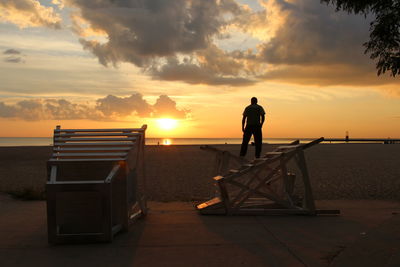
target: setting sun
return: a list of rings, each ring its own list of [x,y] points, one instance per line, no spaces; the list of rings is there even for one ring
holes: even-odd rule
[[[178,124],[178,121],[174,119],[168,118],[161,118],[157,120],[158,125],[161,129],[166,130],[171,130],[176,128]]]

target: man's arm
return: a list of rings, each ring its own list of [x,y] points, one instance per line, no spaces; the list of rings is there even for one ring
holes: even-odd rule
[[[246,117],[247,116],[243,115],[242,122],[242,132],[244,132],[245,126]]]
[[[262,114],[261,117],[261,127],[262,127],[265,120],[265,114]]]

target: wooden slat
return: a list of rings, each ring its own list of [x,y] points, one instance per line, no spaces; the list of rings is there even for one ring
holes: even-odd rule
[[[115,176],[118,172],[120,169],[120,165],[118,164],[116,164],[110,172],[105,180],[105,182],[110,183]]]
[[[57,170],[57,166],[51,166],[50,179],[50,181],[48,182],[52,183],[56,182]]]
[[[282,150],[280,149],[294,149],[299,147],[302,145],[289,145],[285,146],[280,146],[276,149]]]
[[[132,141],[136,140],[136,138],[130,137],[126,138],[54,138],[55,141],[60,142],[85,142],[102,141]]]
[[[219,175],[212,178],[216,181],[218,181],[224,178],[225,177]]]
[[[64,147],[67,146],[67,147],[76,146],[84,147],[89,146],[119,146],[117,145],[124,146],[131,146],[133,145],[132,141],[128,141],[126,142],[111,142],[85,143],[54,143],[54,146]]]
[[[83,161],[87,162],[94,161],[92,162],[99,161],[125,161],[125,158],[94,158],[76,159],[62,159],[52,158],[48,161],[55,162],[83,162]]]
[[[282,152],[268,152],[264,155],[272,155],[270,156],[275,155],[282,155]]]
[[[49,183],[49,182],[46,184],[66,185],[70,185],[87,184],[104,184],[104,180],[80,180],[78,181],[56,181],[53,183]]]
[[[100,156],[98,157],[107,156],[118,156],[123,157],[127,155],[127,153],[126,152],[118,153],[111,153],[106,152],[102,153],[53,153],[53,157],[91,157],[91,156],[95,157]]]
[[[75,132],[141,132],[145,130],[141,128],[115,128],[113,129],[55,129],[54,132],[57,133],[64,132],[68,133]]]
[[[59,134],[55,133],[54,136],[55,137],[82,137],[89,136],[87,137],[96,136],[138,136],[141,134],[137,133],[63,133]]]
[[[308,148],[321,142],[324,141],[324,137],[320,137],[322,138],[317,139],[303,145],[302,144],[302,148],[303,150]]]
[[[130,147],[88,147],[84,148],[80,147],[56,147],[52,150],[55,152],[72,151],[113,151],[128,151],[132,148]]]

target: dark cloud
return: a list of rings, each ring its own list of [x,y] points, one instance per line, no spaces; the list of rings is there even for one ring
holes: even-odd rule
[[[392,80],[374,76],[374,63],[363,52],[362,43],[368,40],[368,33],[370,17],[351,15],[344,12],[335,12],[334,8],[312,0],[297,0],[293,1],[277,0],[259,1],[265,9],[254,12],[239,5],[234,0],[208,1],[180,0],[152,0],[100,1],[67,0],[66,3],[79,9],[80,15],[95,30],[106,34],[108,41],[103,43],[90,39],[81,39],[82,46],[95,55],[103,65],[116,65],[120,62],[129,62],[141,67],[156,80],[181,81],[191,84],[246,86],[252,85],[263,79],[270,79],[302,84],[306,83],[331,85],[340,84],[354,85],[365,84],[367,80],[377,84],[397,83]],[[258,35],[263,41],[258,46],[246,51],[238,50],[227,52],[216,46],[215,40],[222,36],[230,40],[225,31],[230,26],[252,35]],[[328,67],[335,68],[340,66],[340,70],[325,71]],[[291,72],[294,68],[306,76]],[[322,66],[326,66],[322,72],[317,70]],[[260,32],[268,36],[260,37]],[[312,72],[312,67],[318,71]],[[365,74],[369,79],[363,78]]]
[[[80,35],[80,42],[84,49],[96,56],[102,65],[117,67],[120,62],[133,63],[155,79],[171,81],[181,81],[191,84],[198,84],[238,86],[250,86],[265,79],[298,84],[344,85],[385,84],[398,84],[400,80],[375,77],[375,63],[364,54],[362,44],[369,39],[368,32],[370,18],[341,12],[335,12],[334,8],[313,0],[259,0],[259,6],[265,9],[253,11],[234,0],[98,0],[94,1],[80,0],[64,0],[51,2],[71,8],[72,31]],[[60,27],[61,17],[52,8],[42,5],[36,0],[0,0],[0,19],[13,22],[23,27],[34,26]],[[97,103],[99,109],[107,113],[111,107],[128,105],[137,100],[108,97]],[[238,48],[235,32],[258,38],[261,42],[248,50]],[[18,50],[10,49],[4,61],[11,63],[22,63],[25,59],[17,54]],[[148,114],[150,109],[143,104],[134,111],[140,114]],[[120,115],[126,113],[125,109],[114,108],[113,112]],[[104,38],[93,38],[90,33],[103,35]],[[229,43],[231,33],[234,42]]]
[[[270,8],[274,10],[276,17],[281,19],[271,38],[262,43],[255,54],[250,55],[236,54],[241,57],[247,57],[251,61],[266,65],[263,73],[258,73],[257,78],[295,84],[330,86],[331,85],[348,85],[355,86],[395,84],[399,84],[400,80],[384,76],[377,77],[374,63],[368,56],[364,54],[362,44],[369,39],[368,32],[371,17],[367,17],[350,14],[343,12],[335,12],[334,7],[323,5],[319,1],[305,0],[288,1],[276,0],[270,0]],[[261,20],[265,24],[265,14],[261,16],[262,12],[258,12],[253,22],[258,28]],[[241,27],[250,33],[253,29],[251,24]],[[274,17],[269,16],[269,23],[273,24]],[[238,23],[246,23],[245,19]]]
[[[106,66],[111,65],[117,66],[118,62],[129,62],[145,69],[152,68],[151,74],[158,79],[179,80],[191,83],[202,83],[216,85],[248,85],[254,83],[249,79],[237,77],[238,70],[233,73],[223,68],[233,66],[215,64],[215,59],[212,65],[198,62],[179,64],[172,61],[164,62],[156,59],[186,55],[196,57],[195,52],[208,51],[212,46],[213,38],[220,35],[221,30],[227,25],[229,19],[245,11],[233,0],[210,0],[206,1],[188,0],[153,0],[99,1],[67,0],[66,3],[79,9],[81,18],[90,24],[91,28],[95,31],[102,32],[107,35],[108,41],[104,43],[94,40],[81,38],[80,41],[84,48],[94,54],[98,59],[100,63]],[[79,29],[79,23],[74,23],[76,32],[84,32],[84,29]],[[232,58],[224,56],[220,60],[235,62]],[[234,68],[241,69],[240,65]],[[224,77],[228,74],[232,77]]]
[[[13,63],[20,63],[25,61],[21,58],[23,57],[7,57],[3,60],[6,62]]]
[[[171,116],[177,118],[186,118],[190,111],[178,109],[175,102],[166,95],[161,95],[153,106],[148,104],[138,92],[128,97],[120,97],[109,95],[104,98],[98,99],[94,105],[87,104],[73,103],[64,99],[32,99],[20,101],[14,104],[7,104],[0,101],[0,117],[7,118],[16,118],[30,121],[41,120],[76,120],[80,119],[97,120],[116,120],[131,115],[135,115],[141,117],[150,117]]]
[[[91,27],[106,32],[109,41],[103,44],[93,41],[81,40],[85,47],[99,57],[101,63],[105,65],[122,61],[134,63],[139,66],[150,57],[158,56],[159,57],[175,55],[177,53],[190,53],[199,49],[207,48],[213,35],[217,34],[225,23],[224,15],[240,13],[240,7],[232,0],[211,0],[207,1],[185,0],[137,0],[115,1],[102,0],[98,1],[74,0],[67,0],[66,3],[80,9],[81,17],[90,23]]]
[[[3,54],[8,55],[17,55],[21,54],[21,52],[15,49],[8,49],[4,51]]]
[[[295,64],[299,65],[322,64],[337,64],[339,63],[351,65],[367,64],[374,65],[367,55],[363,54],[362,44],[368,40],[368,24],[370,19],[360,16],[353,15],[342,12],[335,12],[334,8],[322,4],[318,1],[308,0],[298,0],[291,3],[284,1],[275,1],[286,18],[284,24],[276,31],[276,35],[269,41],[260,46],[260,51],[259,56],[264,62],[275,64]]]
[[[15,24],[21,27],[34,27],[43,26],[51,28],[57,29],[61,28],[61,17],[56,13],[52,7],[48,7],[41,5],[40,1],[34,0],[0,0],[0,20],[10,22]]]
[[[182,81],[186,82],[190,84],[198,84],[221,85],[242,86],[246,86],[251,85],[256,83],[256,81],[251,79],[239,77],[234,75],[218,75],[209,68],[189,62],[184,62],[180,63],[175,59],[170,59],[167,64],[157,67],[151,68],[150,72],[154,78],[162,80],[175,81]]]
[[[12,49],[8,49],[3,52],[3,55],[5,55],[4,59],[3,57],[4,62],[13,63],[24,63],[25,61],[25,55],[22,54],[21,51],[11,48]]]

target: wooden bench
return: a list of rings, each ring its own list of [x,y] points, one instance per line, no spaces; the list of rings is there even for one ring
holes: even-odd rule
[[[49,243],[92,242],[103,241],[110,242],[115,234],[122,230],[127,230],[134,220],[146,214],[144,149],[146,124],[139,128],[115,129],[62,129],[58,125],[54,131],[53,148],[52,155],[47,164],[48,171],[46,188],[47,204],[48,238]]]

